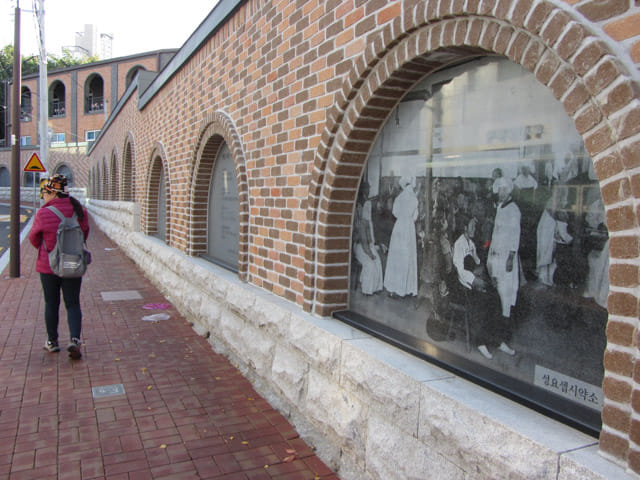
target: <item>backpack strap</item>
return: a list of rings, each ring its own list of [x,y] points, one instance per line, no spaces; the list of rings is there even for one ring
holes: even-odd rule
[[[71,217],[65,217],[62,213],[57,207],[51,205],[46,207],[47,209],[51,211],[62,221],[66,218],[73,218],[77,217],[75,210]]]
[[[72,217],[65,217],[62,213],[57,207],[51,205],[46,207],[46,208],[52,212],[59,218],[61,222],[66,218],[76,218],[77,216],[74,210]],[[45,248],[45,249],[49,254],[50,250],[47,249],[46,244],[43,237],[43,244]]]

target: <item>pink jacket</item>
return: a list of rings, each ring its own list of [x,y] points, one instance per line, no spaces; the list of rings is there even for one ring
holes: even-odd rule
[[[36,263],[36,272],[43,273],[53,274],[49,265],[48,252],[55,247],[57,229],[60,219],[52,212],[44,207],[51,206],[55,206],[61,213],[67,217],[73,216],[73,207],[69,198],[54,198],[47,203],[37,211],[32,227],[29,234],[29,240],[34,247],[39,249],[38,256]],[[78,220],[86,240],[88,238],[89,230],[88,214],[84,208],[84,220]]]

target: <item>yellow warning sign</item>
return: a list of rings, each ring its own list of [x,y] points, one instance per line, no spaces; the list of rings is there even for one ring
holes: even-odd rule
[[[36,152],[34,152],[26,165],[24,169],[25,172],[46,172],[46,170],[42,164]]]

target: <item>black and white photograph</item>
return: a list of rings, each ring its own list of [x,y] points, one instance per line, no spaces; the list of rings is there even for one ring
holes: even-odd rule
[[[603,355],[606,336],[609,255],[605,213],[591,158],[558,101],[529,72],[506,60],[484,58],[445,70],[418,84],[398,105],[377,137],[361,181],[354,214],[350,292],[350,310],[397,335],[398,342],[428,345],[427,351],[446,352],[501,375],[508,389],[509,378],[559,396],[585,409],[602,410]]]

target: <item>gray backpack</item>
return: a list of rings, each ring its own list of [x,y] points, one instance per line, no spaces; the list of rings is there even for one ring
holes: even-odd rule
[[[57,231],[57,242],[54,248],[48,252],[50,267],[55,275],[64,278],[74,278],[81,277],[85,273],[87,266],[91,261],[90,253],[84,248],[85,240],[84,235],[78,222],[76,212],[70,217],[65,217],[55,206],[48,206],[47,208],[59,217],[60,221]]]

